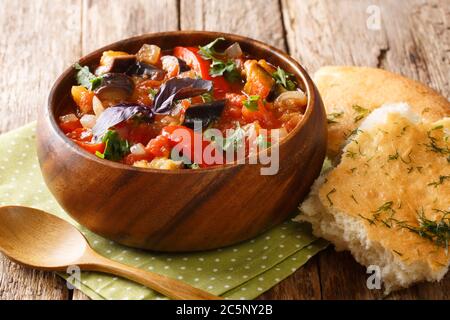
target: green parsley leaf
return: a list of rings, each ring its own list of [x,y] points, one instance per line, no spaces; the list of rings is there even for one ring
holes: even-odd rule
[[[352,107],[358,115],[354,118],[354,121],[355,123],[361,120],[367,116],[370,112],[370,110],[362,107],[358,105],[353,105]]]
[[[124,156],[130,152],[130,146],[128,141],[121,139],[119,135],[116,131],[112,130],[108,130],[102,139],[106,146],[105,147],[104,153],[96,152],[96,155],[100,158],[115,161],[121,160]]]
[[[337,119],[342,117],[344,113],[345,112],[337,112],[335,113],[330,113],[327,118],[328,125],[329,124],[338,123],[339,121]]]
[[[195,170],[200,168],[200,166],[196,163],[188,164],[190,163],[185,163],[185,165],[188,169],[192,169]]]
[[[76,77],[78,84],[83,86],[89,90],[94,90],[101,84],[102,78],[102,76],[98,77],[91,73],[88,66],[81,67],[77,62],[74,66],[75,69],[78,70]]]
[[[223,76],[225,72],[229,72],[227,73],[233,72],[237,69],[233,61],[224,62],[220,60],[214,59],[211,65],[210,71],[209,74],[214,77],[215,76]]]
[[[156,95],[158,92],[158,90],[153,88],[150,88],[149,90],[149,94],[152,99],[154,99]]]
[[[258,109],[258,102],[260,98],[260,96],[258,95],[251,95],[253,96],[249,96],[246,101],[244,101],[243,105],[248,109],[251,111],[257,111]]]
[[[222,37],[220,37],[216,39],[208,44],[204,46],[199,46],[199,51],[201,56],[207,60],[212,59],[215,57],[213,56],[217,54],[217,53],[214,48],[214,47],[219,41],[223,41],[226,40]]]
[[[204,104],[205,103],[212,102],[214,99],[212,93],[213,92],[207,92],[203,94],[200,96],[202,99]]]
[[[226,39],[222,38],[218,38],[210,43],[204,46],[199,46],[199,52],[201,56],[204,60],[210,60],[212,61],[209,73],[212,77],[223,76],[230,82],[235,82],[241,78],[240,74],[237,69],[236,64],[231,60],[224,61],[216,56],[222,56],[225,54],[217,52],[214,48],[215,44]]]
[[[282,68],[278,67],[276,72],[273,73],[272,76],[275,79],[276,83],[281,85],[286,89],[289,91],[293,91],[296,89],[296,85],[295,81],[290,78],[293,78],[293,74],[288,73],[284,70]]]

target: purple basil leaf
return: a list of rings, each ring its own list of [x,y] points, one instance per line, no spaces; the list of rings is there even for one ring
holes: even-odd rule
[[[204,80],[200,79],[184,78],[172,78],[163,84],[155,97],[153,107],[153,111],[158,114],[168,114],[171,110],[174,99],[175,100],[187,98],[197,96],[212,90],[213,86],[211,81]]]
[[[150,119],[153,117],[153,113],[150,107],[140,106],[142,105],[124,104],[119,104],[105,109],[98,119],[93,129],[94,140],[97,141],[112,127],[135,116],[135,115],[142,114]]]
[[[222,113],[226,103],[226,100],[218,100],[210,102],[201,104],[193,105],[186,109],[184,122],[184,126],[194,129],[194,122],[201,122],[203,128],[208,126],[215,120],[219,119]]]

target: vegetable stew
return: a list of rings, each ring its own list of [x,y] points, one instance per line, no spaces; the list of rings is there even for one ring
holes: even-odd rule
[[[87,66],[76,65],[76,83],[71,90],[73,105],[70,112],[59,117],[59,126],[66,135],[82,148],[100,158],[140,167],[159,169],[197,169],[236,161],[239,146],[243,146],[247,157],[252,151],[270,148],[274,134],[282,140],[302,119],[307,103],[307,97],[299,87],[294,76],[262,59],[258,60],[243,52],[239,44],[235,43],[224,50],[219,50],[223,38],[218,38],[211,43],[197,47],[176,47],[169,51],[163,51],[158,46],[146,44],[135,54],[118,51],[105,51],[94,71]]]

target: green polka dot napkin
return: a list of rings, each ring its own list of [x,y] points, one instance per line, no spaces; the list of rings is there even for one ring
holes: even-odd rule
[[[186,254],[163,254],[133,249],[115,243],[97,235],[76,224],[60,207],[47,189],[40,172],[35,149],[35,124],[33,123],[0,136],[0,205],[23,205],[42,209],[69,221],[77,226],[84,234],[94,249],[106,257],[122,263],[169,276],[186,282],[194,286],[229,299],[253,299],[294,272],[315,254],[327,246],[325,241],[312,236],[308,225],[288,221],[250,241],[230,247],[206,252]],[[93,299],[166,299],[161,295],[138,284],[110,275],[83,271],[79,277],[60,274]],[[299,284],[299,291],[303,287]]]

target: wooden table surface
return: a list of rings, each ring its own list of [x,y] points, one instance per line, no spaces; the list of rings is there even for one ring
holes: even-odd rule
[[[4,0],[0,0],[0,132],[5,132],[36,119],[37,110],[45,104],[49,89],[59,73],[83,55],[101,46],[126,37],[151,32],[177,30],[207,30],[237,33],[264,41],[290,53],[312,73],[322,65],[339,64],[381,67],[421,81],[436,89],[449,99],[450,51],[450,0],[214,0]],[[380,290],[367,290],[365,269],[356,263],[349,253],[337,253],[331,247],[315,257],[293,275],[263,295],[261,299],[373,299],[382,297]],[[88,299],[81,292],[67,290],[64,281],[52,273],[35,271],[23,268],[0,255],[0,299]],[[392,299],[450,299],[450,275],[438,284],[421,284],[386,297]]]

